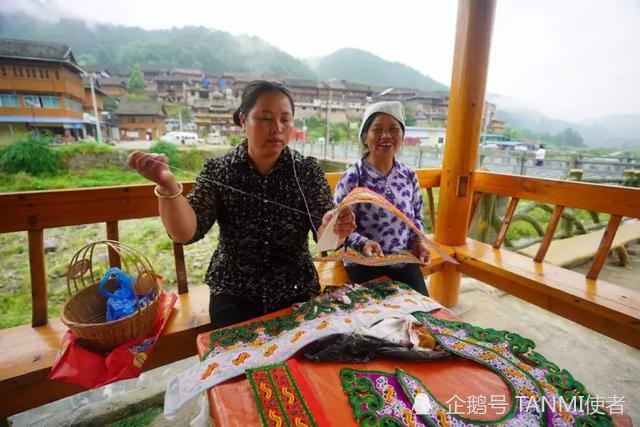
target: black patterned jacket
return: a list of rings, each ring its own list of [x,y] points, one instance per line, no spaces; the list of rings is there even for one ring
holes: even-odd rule
[[[231,152],[220,158],[207,161],[187,199],[197,215],[197,229],[189,244],[203,238],[217,220],[220,230],[218,246],[213,254],[205,279],[213,294],[227,294],[244,298],[261,305],[265,313],[308,299],[319,292],[319,283],[316,271],[311,260],[308,244],[308,237],[311,227],[302,196],[294,177],[292,155],[299,181],[307,201],[316,229],[320,226],[323,214],[334,207],[328,183],[315,158],[304,156],[289,147],[285,147],[271,172],[263,177],[248,157],[246,140]],[[270,203],[266,199],[291,207],[306,213],[298,212]],[[232,187],[255,197],[227,188]],[[212,181],[218,182],[227,186],[218,185]]]

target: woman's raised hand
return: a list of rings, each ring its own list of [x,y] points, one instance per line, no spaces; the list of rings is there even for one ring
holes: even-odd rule
[[[334,227],[334,232],[339,236],[341,243],[345,239],[356,229],[355,216],[351,207],[347,206],[339,211]],[[321,225],[318,230],[319,235],[322,235],[324,229],[336,214],[336,209],[332,209],[324,214]]]
[[[431,260],[430,252],[428,246],[424,241],[416,239],[411,245],[410,251],[413,255],[421,261],[428,264]]]
[[[168,167],[168,158],[163,154],[147,153],[136,151],[129,155],[127,162],[129,166],[138,172],[142,176],[157,184],[160,187],[167,190],[173,190],[178,186],[177,182],[173,174]]]

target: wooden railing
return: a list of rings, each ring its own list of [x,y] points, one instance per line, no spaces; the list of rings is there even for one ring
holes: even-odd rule
[[[107,239],[119,240],[118,221],[158,216],[157,200],[153,193],[153,185],[128,186],[82,189],[28,192],[0,194],[0,233],[27,231],[28,235],[32,298],[32,326],[40,326],[46,324],[48,319],[48,297],[45,266],[44,239],[44,229],[86,224],[105,223]],[[173,247],[178,288],[179,294],[188,293],[187,271],[182,245],[174,243]],[[430,219],[435,224],[435,217],[432,188],[439,186],[439,169],[421,171],[420,185],[428,190]],[[341,175],[340,173],[329,173],[327,178],[333,192]],[[193,182],[184,182],[185,195],[192,188]],[[117,258],[114,253],[110,258],[111,265],[116,265]]]
[[[475,177],[475,196],[472,202],[477,207],[482,194],[490,193],[512,198],[505,223],[493,247],[471,239],[464,245],[445,249],[454,255],[460,263],[458,270],[475,278],[630,345],[640,348],[640,293],[542,262],[544,249],[536,261],[500,248],[501,238],[507,233],[509,212],[514,211],[518,200],[524,199],[553,204],[556,208],[545,237],[547,247],[563,207],[581,208],[612,214],[608,233],[602,243],[592,270],[599,270],[620,218],[625,217],[640,218],[640,189],[633,189],[478,172]],[[0,418],[79,392],[78,388],[46,379],[61,338],[66,329],[59,319],[48,319],[44,245],[44,229],[84,224],[104,223],[107,237],[115,240],[119,238],[118,221],[158,216],[158,208],[152,184],[103,188],[0,194],[0,233],[28,232],[33,300],[32,327],[23,326],[0,331]],[[209,329],[207,305],[208,289],[203,284],[189,289],[182,245],[174,244],[174,250],[179,296],[174,315],[145,367],[149,369],[195,354],[194,344],[196,335]],[[440,170],[418,170],[420,186],[427,190],[430,221],[436,222],[432,190],[440,185]],[[332,277],[340,281],[339,270],[322,266],[318,268],[321,277]],[[423,271],[427,274],[442,270],[442,260],[436,258],[434,265]],[[326,174],[333,191],[341,174]],[[185,191],[189,191],[192,183],[185,183]]]
[[[591,184],[576,182],[534,178],[478,171],[475,178],[474,195],[471,213],[470,224],[483,195],[488,194],[511,197],[498,235],[493,244],[494,248],[499,249],[503,242],[519,201],[528,200],[554,205],[554,209],[544,237],[534,260],[539,263],[543,262],[564,209],[567,207],[611,214],[610,219],[594,260],[586,277],[593,280],[597,279],[609,252],[617,230],[623,217],[640,218],[640,189]]]
[[[118,221],[139,218],[158,216],[157,201],[152,191],[153,185],[129,186],[0,194],[0,233],[27,231],[28,235],[32,296],[32,327],[47,323],[47,287],[45,269],[43,229],[85,224],[105,223],[107,239],[119,240]],[[578,208],[612,214],[607,229],[587,278],[596,279],[601,269],[620,221],[624,217],[640,218],[640,190],[638,189],[534,178],[477,171],[474,188],[475,192],[471,211],[473,216],[483,194],[494,194],[511,198],[499,233],[493,245],[497,250],[501,247],[517,205],[521,199],[556,205],[535,262],[543,262],[564,207]],[[436,169],[418,170],[419,185],[427,191],[428,210],[431,223],[435,227],[436,215],[432,189],[440,186],[440,171]],[[182,245],[174,244],[175,264],[179,294],[188,292],[187,269],[185,263]],[[333,192],[341,173],[330,173],[326,175]],[[192,183],[185,183],[185,193],[190,190]],[[114,256],[112,263],[118,262]]]

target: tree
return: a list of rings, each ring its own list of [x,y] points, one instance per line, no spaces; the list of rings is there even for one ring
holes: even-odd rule
[[[507,127],[506,127],[502,133],[503,135],[507,136],[509,141],[517,141],[519,137],[519,133],[517,130]]]
[[[552,137],[552,142],[560,146],[583,147],[585,146],[584,142],[582,138],[579,133],[571,128],[566,128],[560,133]]]
[[[116,110],[118,106],[118,102],[112,97],[108,96],[104,98],[104,109],[107,111],[112,112]]]
[[[129,93],[135,95],[144,95],[145,85],[144,78],[139,65],[137,64],[132,67],[129,75],[127,87]]]
[[[413,106],[409,104],[405,104],[404,106],[405,118],[405,125],[408,126],[415,126],[417,122],[417,120],[415,116],[415,112]]]
[[[184,105],[180,104],[165,104],[165,111],[169,117],[178,117],[181,112],[183,124],[184,123],[192,122],[193,118],[192,112],[189,106]]]

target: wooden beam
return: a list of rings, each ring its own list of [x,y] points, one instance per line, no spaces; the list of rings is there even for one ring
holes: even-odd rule
[[[427,188],[428,203],[429,215],[431,224],[431,228],[433,232],[435,232],[436,222],[435,210],[435,206],[432,188]]]
[[[505,214],[501,227],[495,241],[493,245],[494,248],[499,249],[501,246],[506,236],[509,227],[516,209],[519,199],[517,198],[511,198],[511,199],[507,208]]]
[[[474,194],[468,222],[467,229],[470,229],[472,223],[479,204],[482,198],[484,193],[479,192],[475,192]]]
[[[540,245],[534,259],[535,262],[541,263],[544,259],[552,241],[558,224],[561,218],[564,208],[563,206],[557,205],[554,208],[554,209],[543,240]]]
[[[175,242],[173,242],[173,247],[174,257],[177,279],[178,290],[179,294],[184,294],[189,292],[184,254],[183,245]]]
[[[416,169],[416,173],[418,178],[418,181],[420,188],[434,188],[440,186],[441,170],[439,169]]]
[[[604,212],[625,217],[640,218],[640,188],[634,188],[587,183],[520,176],[477,171],[474,184],[474,190],[503,196],[516,197],[523,200],[528,200],[567,207],[584,209],[597,212]]]
[[[114,241],[119,241],[118,221],[110,221],[106,223],[106,229],[107,239]],[[121,261],[119,253],[113,247],[109,246],[108,251],[109,263],[111,267],[121,268]]]
[[[440,183],[438,210],[435,239],[439,243],[450,246],[464,244],[468,230],[468,223],[474,187],[474,172],[476,168],[478,145],[483,113],[489,55],[496,0],[459,0],[454,54],[448,115],[447,134]],[[438,301],[449,307],[457,305],[461,276],[454,266],[444,266],[443,270],[432,275],[430,282],[430,291]]]
[[[70,226],[158,216],[158,204],[153,192],[154,185],[139,185],[135,186],[108,187],[89,189],[57,190],[42,192],[33,192],[11,193],[0,195],[0,233]],[[185,195],[191,188],[193,183],[184,183]]]
[[[28,235],[29,256],[31,281],[32,301],[32,327],[45,325],[48,320],[48,301],[44,252],[44,233],[41,228],[40,230],[29,230]]]
[[[326,173],[325,175],[329,184],[332,194],[335,190],[335,186],[336,187],[343,173],[339,172],[335,172],[331,173]]]
[[[621,221],[622,217],[616,215],[612,215],[609,220],[608,224],[601,241],[595,258],[586,277],[589,279],[596,280],[606,260],[616,233]]]

